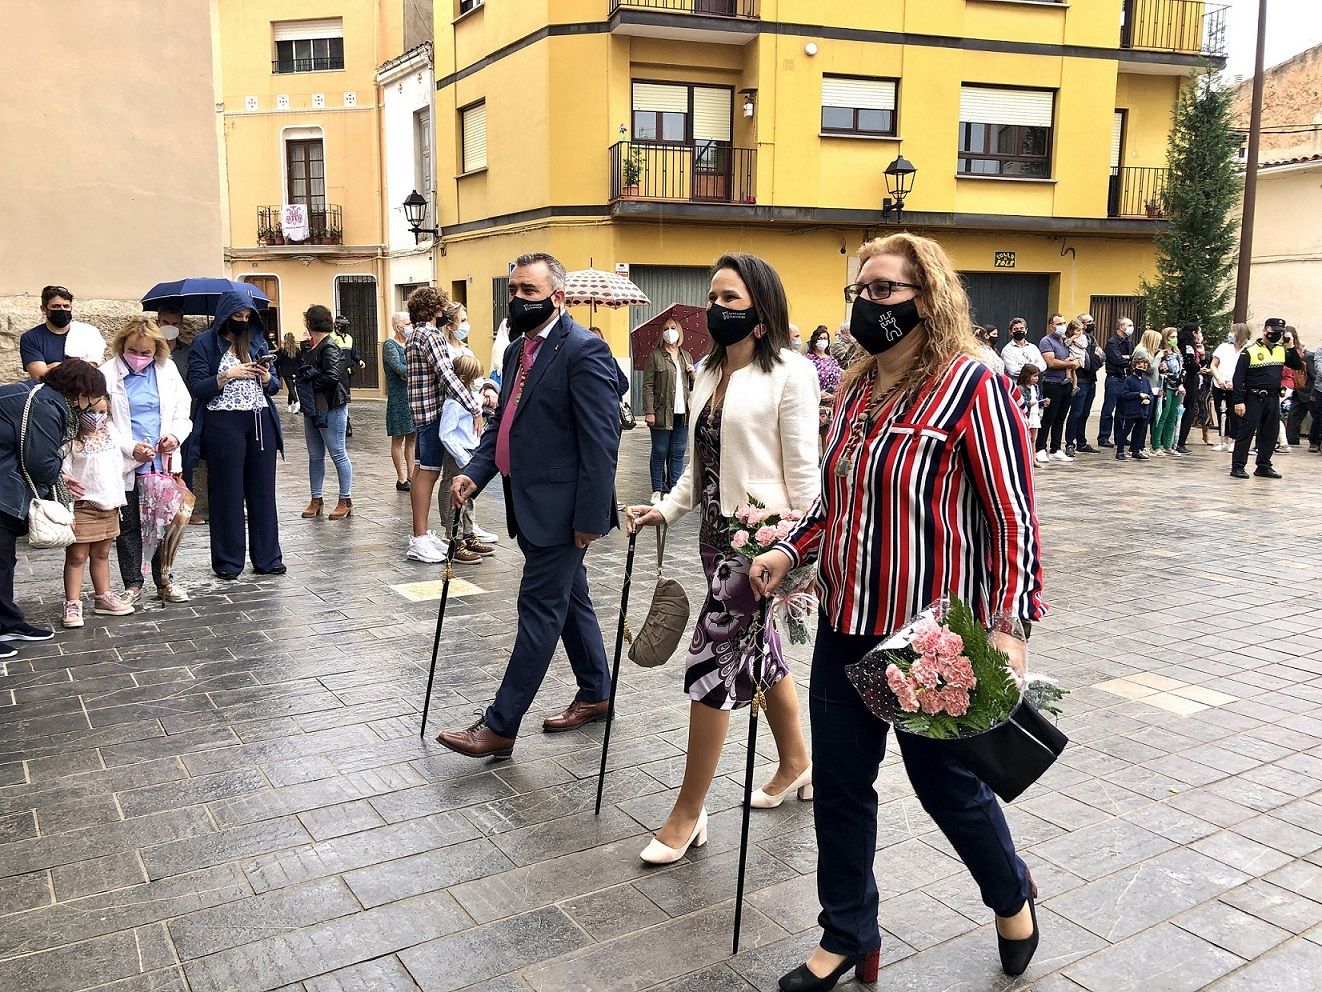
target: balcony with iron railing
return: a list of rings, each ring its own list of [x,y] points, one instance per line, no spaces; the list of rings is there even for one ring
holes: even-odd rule
[[[1147,218],[1153,220],[1166,220],[1166,194],[1169,170],[1163,167],[1113,167],[1111,171],[1108,200],[1108,216],[1112,218]]]
[[[756,149],[740,148],[722,142],[697,142],[693,144],[651,144],[621,141],[610,147],[611,200],[685,201],[693,203],[756,204]]]
[[[1228,53],[1227,30],[1227,6],[1196,0],[1122,0],[1122,14],[1120,47],[1124,49],[1174,53],[1224,59]]]
[[[306,239],[294,241],[283,228],[281,220],[283,207],[279,205],[262,206],[258,207],[257,241],[259,245],[281,247],[335,246],[343,243],[342,209],[340,205],[328,204],[315,204],[307,208],[308,230]]]
[[[284,59],[272,60],[272,74],[286,74],[342,70],[345,68],[343,55],[325,57]]]
[[[747,18],[756,19],[759,15],[759,0],[610,0],[610,9],[612,13],[621,9],[653,11],[734,18]]]

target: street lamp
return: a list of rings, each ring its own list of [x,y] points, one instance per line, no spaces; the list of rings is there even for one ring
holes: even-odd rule
[[[897,221],[901,223],[905,200],[913,189],[917,168],[900,154],[884,171],[888,196],[883,202],[882,218],[889,218],[893,211]]]
[[[422,226],[425,222],[428,206],[427,200],[415,189],[406,198],[403,204],[404,214],[417,243],[423,233],[429,234],[434,238],[439,239],[442,231],[438,228],[426,228]]]

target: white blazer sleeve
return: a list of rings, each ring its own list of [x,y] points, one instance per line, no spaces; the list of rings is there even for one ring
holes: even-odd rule
[[[686,418],[689,437],[688,450],[688,460],[683,473],[670,492],[657,507],[668,525],[676,522],[693,509],[696,491],[695,474],[700,471],[695,443],[696,420],[715,390],[717,378],[700,372],[694,388],[689,397],[688,414]]]
[[[170,456],[170,471],[182,471],[182,447],[192,430],[190,396],[175,363],[168,359],[157,367],[158,381],[163,385],[159,390],[162,401],[162,435],[173,436],[180,446]]]
[[[819,382],[815,369],[805,358],[789,358],[790,368],[779,406],[779,429],[784,478],[792,509],[806,511],[816,499],[820,490],[820,470],[818,456],[818,433],[820,394]]]

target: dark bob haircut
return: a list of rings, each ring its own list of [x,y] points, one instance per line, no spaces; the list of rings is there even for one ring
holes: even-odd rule
[[[710,271],[713,278],[719,271],[727,269],[734,271],[744,283],[764,329],[764,335],[756,341],[754,361],[765,372],[770,372],[776,364],[782,361],[780,352],[791,347],[789,325],[789,308],[786,294],[779,275],[771,265],[759,257],[745,253],[727,253],[717,260]],[[704,368],[718,367],[723,363],[726,349],[714,341]]]
[[[335,322],[329,309],[323,305],[313,304],[305,311],[303,316],[309,330],[321,333],[331,333],[335,327]]]

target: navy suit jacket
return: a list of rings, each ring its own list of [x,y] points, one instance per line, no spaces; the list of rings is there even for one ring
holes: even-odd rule
[[[532,545],[547,547],[572,543],[575,531],[603,534],[618,525],[614,485],[620,437],[618,367],[606,343],[562,312],[538,351],[510,425],[510,475],[505,482],[507,518],[511,535],[520,535]],[[495,463],[496,442],[517,381],[524,344],[517,337],[506,351],[503,363],[502,394],[491,423],[464,472],[481,489],[499,473]]]

